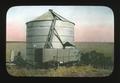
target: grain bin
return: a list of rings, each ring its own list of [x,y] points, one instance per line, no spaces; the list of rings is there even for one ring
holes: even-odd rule
[[[54,14],[57,18],[58,17],[61,19],[57,19],[55,24],[55,28],[57,31],[63,43],[68,42],[72,43],[73,45],[74,39],[74,26],[75,24],[69,21],[56,13],[54,11],[50,10],[49,11],[35,19],[26,23],[27,27],[27,36],[26,34],[27,38],[26,36],[27,42],[27,57],[29,58],[26,58],[33,61],[34,59],[34,49],[37,48],[44,48],[46,40],[48,36],[49,31],[53,20],[54,18]],[[53,48],[62,48],[62,45],[58,39],[54,34],[53,37],[52,42]]]

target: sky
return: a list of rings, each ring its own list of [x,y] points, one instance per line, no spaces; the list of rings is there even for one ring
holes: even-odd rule
[[[74,41],[77,42],[114,42],[114,15],[113,11],[109,7],[103,6],[14,6],[10,8],[9,8],[6,15],[6,40],[9,41],[26,41],[26,22],[30,21],[34,19],[39,16],[40,16],[45,13],[50,9],[57,13],[63,17],[75,23],[74,32]]]

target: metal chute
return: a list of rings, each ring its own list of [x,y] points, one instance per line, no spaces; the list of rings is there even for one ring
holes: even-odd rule
[[[53,35],[55,35],[58,39],[62,45],[64,49],[66,46],[72,46],[75,47],[74,45],[71,44],[72,43],[66,42],[64,43],[62,41],[56,29],[55,29],[56,20],[61,20],[61,21],[64,21],[65,20],[68,21],[67,19],[64,18],[52,11],[51,9],[49,10],[52,14],[53,15],[53,19],[50,28],[46,42],[45,42],[45,45],[44,48],[53,48],[53,45],[52,44]],[[64,19],[64,20],[63,20]]]

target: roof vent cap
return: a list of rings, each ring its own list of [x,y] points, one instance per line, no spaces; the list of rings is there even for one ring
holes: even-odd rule
[[[50,9],[48,10],[52,12],[54,10]]]

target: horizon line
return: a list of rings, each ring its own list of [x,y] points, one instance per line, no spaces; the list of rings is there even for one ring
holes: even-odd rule
[[[107,41],[103,42],[99,41],[100,42],[96,41],[92,41],[96,43],[97,43],[101,42],[99,43],[115,43],[110,41],[109,42],[105,42]],[[14,42],[27,42],[25,41],[6,41],[6,43],[11,42],[11,43]],[[93,43],[90,41],[79,41],[82,43]],[[76,41],[74,42],[78,43],[80,42]]]

